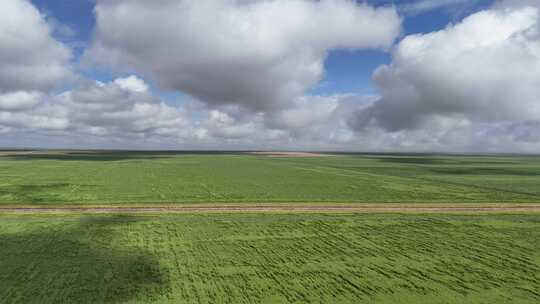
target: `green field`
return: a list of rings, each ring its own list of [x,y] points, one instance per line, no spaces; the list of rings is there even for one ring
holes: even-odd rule
[[[379,215],[375,214],[293,215],[145,215],[28,215],[0,214],[0,303],[540,303],[540,215]]]
[[[285,207],[280,213],[185,214],[161,213],[116,214],[48,213],[35,209],[0,212],[0,303],[489,303],[540,303],[540,214],[531,209],[531,214],[389,214],[289,213]],[[321,157],[278,157],[240,153],[219,153],[47,151],[0,153],[0,206],[96,206],[206,203],[315,202],[409,203],[451,203],[540,203],[540,156],[486,156],[339,154]]]
[[[349,154],[324,157],[275,157],[237,153],[209,153],[197,154],[165,152],[73,152],[41,152],[9,154],[0,155],[0,204],[41,204],[101,204],[235,202],[366,202],[429,203],[540,202],[540,156],[455,156],[433,155],[357,155]]]

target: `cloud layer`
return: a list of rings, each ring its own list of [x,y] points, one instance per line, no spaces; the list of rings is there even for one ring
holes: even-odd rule
[[[267,0],[189,1],[97,0],[95,10],[97,21],[94,38],[83,57],[91,70],[96,62],[117,76],[102,82],[75,73],[71,49],[53,37],[53,19],[45,18],[28,0],[3,0],[0,5],[3,16],[0,23],[0,146],[44,146],[49,147],[187,149],[285,149],[362,151],[537,152],[540,146],[540,5],[534,0],[498,1],[492,8],[478,12],[439,31],[407,36],[396,42],[400,34],[401,18],[392,7],[375,8],[350,0]],[[391,52],[391,62],[376,69],[372,76],[379,93],[371,97],[344,93],[327,96],[314,96],[306,93],[324,77],[324,64],[329,51],[337,49],[374,49]],[[168,91],[185,93],[187,97],[172,101],[164,97]],[[419,6],[431,3],[419,1]]]

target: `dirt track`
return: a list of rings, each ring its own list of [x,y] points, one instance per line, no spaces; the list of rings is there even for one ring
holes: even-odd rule
[[[327,154],[310,152],[281,152],[278,151],[274,152],[248,152],[248,154],[259,155],[263,156],[276,157],[327,157],[332,156],[331,154]]]
[[[417,205],[397,204],[308,204],[301,203],[297,204],[214,204],[163,206],[127,206],[115,207],[111,206],[69,207],[0,207],[0,212],[33,213],[81,213],[185,213],[305,213],[303,212],[311,213],[531,213],[540,212],[540,204],[479,204],[475,205],[465,204],[461,205],[457,204],[452,205],[444,204]]]

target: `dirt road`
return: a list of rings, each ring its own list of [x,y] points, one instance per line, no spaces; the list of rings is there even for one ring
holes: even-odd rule
[[[151,213],[540,213],[540,204],[451,204],[336,204],[322,204],[318,203],[310,204],[301,203],[279,204],[272,204],[209,204],[187,205],[109,206],[105,205],[93,206],[70,206],[52,207],[42,206],[38,207],[28,206],[21,207],[15,206],[0,206],[0,212],[31,213]]]

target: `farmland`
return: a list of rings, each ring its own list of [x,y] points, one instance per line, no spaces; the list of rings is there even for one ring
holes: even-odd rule
[[[64,151],[35,151],[31,152],[5,152],[0,154],[0,205],[83,205],[112,204],[110,205],[213,203],[231,202],[238,203],[275,202],[378,203],[540,203],[540,156],[486,156],[343,154],[315,157],[281,155],[277,156],[239,153],[120,152]]]
[[[0,218],[0,303],[355,303],[366,302],[389,303],[539,303],[540,297],[540,217],[536,215],[484,215],[306,214],[150,215],[101,215],[77,214],[35,215],[3,214]]]
[[[14,151],[0,154],[0,303],[400,303],[539,303],[540,293],[540,156],[386,155],[382,154],[226,153],[53,151]]]

